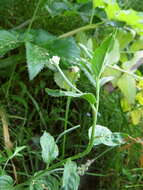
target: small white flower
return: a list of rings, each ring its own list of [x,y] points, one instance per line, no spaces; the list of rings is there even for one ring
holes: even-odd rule
[[[60,61],[60,57],[56,56],[53,56],[52,59],[50,59],[51,64],[55,64],[58,65]]]

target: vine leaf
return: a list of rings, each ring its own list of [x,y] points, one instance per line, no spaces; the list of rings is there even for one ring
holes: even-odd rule
[[[95,146],[98,145],[103,144],[109,146],[117,146],[125,143],[125,138],[128,136],[125,134],[116,132],[112,133],[107,127],[99,125],[96,125],[95,132],[94,140],[94,144]],[[92,127],[90,127],[88,132],[89,138],[90,140],[92,132]]]
[[[66,163],[65,165],[63,177],[63,181],[62,190],[78,190],[79,185],[80,181],[80,178],[77,172],[77,167],[76,163],[72,161],[69,159]]]
[[[40,143],[42,148],[42,157],[45,163],[49,164],[50,163],[55,159],[56,159],[56,158],[59,154],[58,146],[56,144],[54,139],[49,133],[45,132],[44,133],[40,139]]]

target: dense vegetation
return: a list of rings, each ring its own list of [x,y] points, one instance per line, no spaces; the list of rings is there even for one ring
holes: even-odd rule
[[[143,12],[142,1],[138,0],[41,0],[0,0],[0,138],[1,142],[0,149],[0,190],[96,190],[119,190],[132,189],[141,190],[143,186],[143,148],[142,131],[143,123],[143,47]]]

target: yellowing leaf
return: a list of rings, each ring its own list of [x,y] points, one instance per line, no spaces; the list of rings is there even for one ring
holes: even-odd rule
[[[121,98],[121,103],[120,101],[123,112],[127,112],[131,110],[131,106],[125,98],[123,98],[122,100]]]
[[[135,103],[136,91],[136,82],[135,80],[131,75],[127,74],[123,74],[121,78],[118,80],[117,84],[124,96],[127,100],[129,104],[133,104]]]
[[[143,91],[142,91],[138,93],[137,92],[136,99],[141,105],[143,105]]]
[[[133,110],[130,114],[132,123],[134,124],[132,125],[136,125],[139,124],[140,121],[142,116],[142,111],[141,113],[139,109],[137,110]]]
[[[137,87],[143,89],[143,80],[140,80],[137,85]]]

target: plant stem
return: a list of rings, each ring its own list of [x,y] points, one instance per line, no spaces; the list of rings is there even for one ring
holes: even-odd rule
[[[72,36],[77,33],[80,32],[88,30],[93,29],[100,25],[104,23],[105,22],[99,22],[101,23],[93,24],[89,24],[85,26],[78,28],[69,32],[63,34],[58,37],[60,38],[64,38]]]
[[[68,97],[67,99],[66,108],[65,117],[64,130],[65,132],[67,130],[68,118],[70,105],[71,101],[71,97]],[[62,159],[64,159],[65,155],[65,149],[66,139],[66,135],[64,135],[63,143],[62,154]]]
[[[26,40],[27,38],[27,36],[30,30],[35,19],[37,13],[42,0],[39,0],[35,9],[32,19],[31,19],[26,33],[25,38]]]
[[[100,78],[99,76],[96,80],[96,108],[94,104],[91,104],[92,111],[93,115],[93,121],[92,130],[91,139],[90,139],[87,147],[86,150],[73,156],[69,158],[67,158],[61,161],[50,167],[49,166],[49,170],[51,170],[60,166],[65,163],[68,159],[75,160],[83,157],[89,153],[90,153],[90,152],[92,149],[94,142],[95,131],[97,120],[99,106],[99,102],[100,88],[100,83],[99,78]]]

